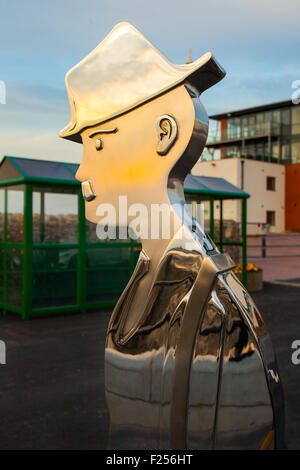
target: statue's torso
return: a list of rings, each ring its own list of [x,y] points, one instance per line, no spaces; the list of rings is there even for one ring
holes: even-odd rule
[[[160,265],[151,290],[145,301],[144,309],[133,329],[125,334],[124,329],[125,319],[130,313],[130,305],[141,278],[147,274],[149,260],[142,252],[134,274],[113,313],[108,330],[105,365],[105,378],[106,394],[110,415],[110,448],[153,449],[181,448],[196,449],[231,449],[260,448],[274,427],[274,415],[278,429],[277,446],[282,446],[283,419],[281,387],[271,344],[261,317],[250,296],[230,270],[218,275],[204,305],[198,304],[195,293],[203,288],[202,269],[208,258],[204,251],[170,246]]]

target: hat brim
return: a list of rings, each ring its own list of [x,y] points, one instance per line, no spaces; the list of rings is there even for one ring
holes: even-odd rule
[[[181,65],[173,64],[138,31],[131,25],[127,23],[119,23],[111,32],[89,55],[67,73],[66,78],[66,86],[70,102],[71,114],[71,119],[68,125],[60,131],[59,136],[77,142],[82,142],[80,133],[86,128],[98,125],[130,111],[184,83],[188,83],[200,93],[204,91],[218,82],[225,76],[225,72],[209,51],[194,62]],[[120,95],[119,103],[115,103],[115,79]],[[124,47],[125,43],[125,58],[115,53],[116,49]],[[107,81],[107,66],[113,70],[112,76]],[[136,89],[132,88],[136,76],[140,82]],[[97,100],[103,103],[106,108],[96,104]],[[111,83],[110,87],[107,94],[107,83]],[[123,77],[120,86],[119,76]],[[110,107],[109,99],[113,99]],[[149,72],[153,65],[153,72]],[[145,80],[142,85],[141,80]]]

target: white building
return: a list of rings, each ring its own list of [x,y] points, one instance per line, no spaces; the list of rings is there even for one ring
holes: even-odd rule
[[[259,234],[265,231],[265,224],[267,224],[270,231],[279,233],[285,231],[285,170],[284,165],[276,163],[264,162],[247,159],[235,158],[226,158],[228,159],[214,160],[201,162],[201,160],[195,165],[191,173],[195,175],[201,176],[222,177],[250,194],[248,201],[247,214],[247,220],[248,224],[247,229],[247,234]],[[225,219],[241,222],[241,205],[240,201],[233,201],[224,201],[223,212],[223,218]],[[215,201],[216,210],[219,202]]]

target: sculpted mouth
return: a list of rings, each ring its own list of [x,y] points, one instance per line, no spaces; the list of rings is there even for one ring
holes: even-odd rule
[[[82,188],[82,194],[85,201],[92,201],[94,198],[95,200],[96,195],[92,187],[92,185],[90,181],[84,181],[81,186]]]

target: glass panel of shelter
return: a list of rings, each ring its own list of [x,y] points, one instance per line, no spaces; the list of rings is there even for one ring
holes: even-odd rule
[[[32,308],[56,307],[62,305],[77,305],[77,283],[78,249],[76,245],[78,241],[78,189],[61,187],[43,187],[33,187],[32,215],[33,231],[32,287]]]
[[[5,208],[5,190],[4,188],[0,188],[0,242],[4,240],[4,226]]]
[[[242,256],[241,247],[234,245],[230,246],[226,245],[226,242],[236,242],[240,243],[242,240],[241,208],[241,200],[224,199],[222,205],[223,203],[223,232],[222,230],[223,235],[222,239],[225,244],[222,249],[223,253],[228,253],[236,264],[242,261]]]
[[[224,201],[216,200],[213,201],[213,215],[211,212],[211,200],[202,200],[198,195],[191,195],[186,195],[186,200],[188,204],[195,204],[198,206],[197,211],[192,211],[199,224],[203,227],[203,218],[204,220],[204,229],[206,233],[210,234],[222,252],[229,253],[233,260],[237,263],[241,261],[241,246],[234,246],[234,242],[240,243],[242,240],[241,219],[241,200],[222,200]],[[221,239],[224,242],[233,242],[233,246],[224,245],[220,246]],[[223,217],[221,221],[221,203],[222,205]],[[213,225],[212,223],[211,216],[213,216]],[[213,233],[211,233],[212,225],[213,227]]]
[[[33,242],[42,243],[77,243],[78,239],[78,193],[77,189],[44,187],[36,188],[33,189]]]
[[[73,305],[77,304],[77,284],[78,278],[77,274],[78,248],[68,248],[63,245],[59,248],[53,248],[49,247],[41,248],[34,247],[33,251],[32,268],[32,304],[33,308],[40,308]]]
[[[7,189],[7,242],[23,242],[24,226],[24,185],[16,185],[14,186],[8,186]]]
[[[17,248],[8,248],[7,246],[6,251],[6,303],[12,306],[18,307],[22,307],[23,295],[22,286],[23,288],[23,249]]]
[[[4,300],[4,248],[1,248],[0,246],[0,305]]]

